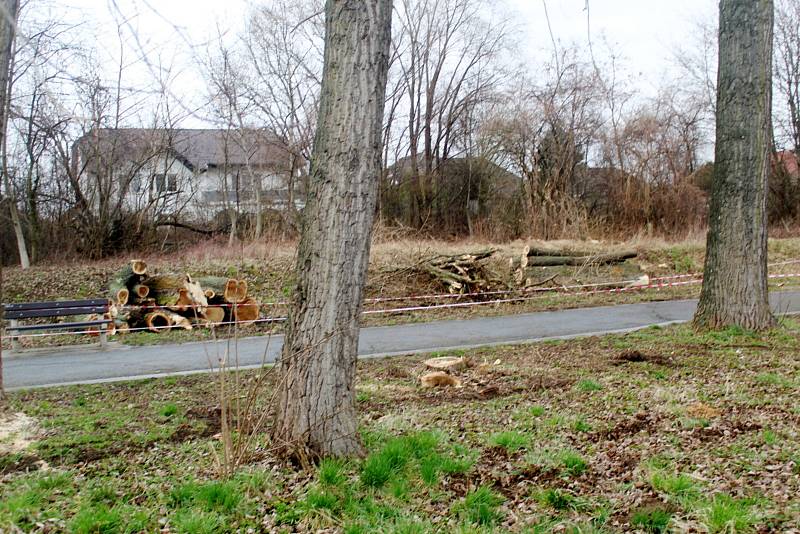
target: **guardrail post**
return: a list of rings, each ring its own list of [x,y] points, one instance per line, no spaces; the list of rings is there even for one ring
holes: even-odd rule
[[[19,336],[12,334],[9,336],[11,340],[12,351],[21,351],[21,345],[19,341]],[[6,332],[11,331],[16,333],[16,327],[18,326],[18,322],[16,319],[12,319],[9,321],[10,327]]]
[[[100,346],[102,350],[108,349],[107,348],[107,323],[103,323],[105,324],[101,325],[100,332]]]

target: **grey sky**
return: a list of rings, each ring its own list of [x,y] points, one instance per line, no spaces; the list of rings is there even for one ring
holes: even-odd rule
[[[131,45],[126,55],[129,60],[135,60],[140,44],[152,61],[172,66],[173,74],[177,76],[176,91],[197,93],[197,85],[203,81],[197,76],[196,57],[202,57],[207,45],[221,32],[232,37],[242,28],[250,7],[257,2],[241,0],[63,0],[53,3],[53,8],[64,12],[65,20],[86,21],[87,33],[93,34],[100,45],[100,57],[115,61],[118,48],[114,16],[122,13],[127,21],[127,38],[134,30],[138,35],[139,42]],[[714,20],[716,9],[716,0],[590,0],[589,20],[593,45],[604,54],[606,41],[620,58],[632,82],[642,95],[652,94],[660,81],[675,66],[672,57],[676,46],[691,43],[696,22]],[[519,40],[523,49],[522,60],[535,63],[551,52],[552,47],[542,0],[506,0],[496,3],[497,8],[517,24]],[[561,47],[575,43],[586,46],[587,41],[587,23],[586,0],[546,0],[554,37]],[[132,76],[133,82],[147,77],[143,72]]]

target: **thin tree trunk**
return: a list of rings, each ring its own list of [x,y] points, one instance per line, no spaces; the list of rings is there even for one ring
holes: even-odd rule
[[[10,198],[10,208],[12,223],[14,229],[17,245],[21,268],[24,270],[30,268],[30,260],[28,255],[26,242],[18,210],[14,198]]]
[[[719,56],[715,164],[703,285],[694,324],[701,329],[713,329],[733,325],[756,330],[767,329],[775,324],[768,302],[767,277],[767,219],[766,200],[771,130],[771,105],[773,0],[720,0]]]
[[[2,113],[0,113],[0,143],[4,148],[6,142],[7,112],[7,102],[10,96],[7,91],[12,47],[13,43],[18,10],[18,0],[0,0],[0,103],[2,103]],[[0,410],[5,408],[5,394],[3,383],[2,343],[0,343]],[[0,260],[0,303],[3,299],[2,259]],[[2,165],[3,170],[7,168],[5,149],[2,153],[3,160]],[[3,313],[0,311],[0,322],[3,318]]]
[[[357,430],[354,390],[360,315],[380,168],[382,119],[387,77],[392,6],[392,0],[327,0],[325,54],[319,117],[311,163],[310,191],[303,218],[297,263],[297,282],[280,364],[282,376],[278,393],[273,434],[275,443],[299,460],[330,456],[352,456],[362,452]]]

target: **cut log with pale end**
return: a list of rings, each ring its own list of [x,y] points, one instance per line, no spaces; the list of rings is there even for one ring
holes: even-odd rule
[[[254,321],[259,318],[259,304],[255,299],[247,298],[241,303],[232,305],[234,319],[238,322],[245,322]]]
[[[202,308],[208,304],[201,285],[186,274],[167,274],[148,277],[143,283],[150,288],[149,296],[153,298],[157,305],[170,308],[174,311],[185,311],[193,307]]]
[[[528,266],[573,266],[602,265],[616,263],[620,263],[628,259],[634,258],[638,255],[635,251],[622,251],[624,252],[581,256],[530,256]]]
[[[466,361],[464,357],[437,357],[425,360],[424,363],[429,368],[441,371],[458,371],[463,370],[466,366]]]
[[[215,324],[223,322],[225,318],[225,309],[220,306],[208,305],[199,315],[203,320],[209,323]]]
[[[428,373],[420,377],[421,386],[425,388],[442,387],[457,387],[461,386],[461,381],[455,377],[443,371],[437,371]]]
[[[134,284],[132,287],[132,291],[134,298],[138,300],[144,299],[149,296],[150,289],[147,285],[141,284]]]
[[[186,330],[192,330],[192,326],[191,321],[187,318],[183,316],[173,312],[165,312],[167,316],[168,316],[173,327],[178,328],[182,328]]]
[[[137,283],[146,273],[147,267],[145,262],[141,260],[131,260],[128,264],[115,275],[109,284],[109,291],[110,297],[117,305],[124,305],[128,303],[130,296],[130,287]]]
[[[148,313],[144,315],[144,323],[150,331],[158,333],[162,330],[168,329],[173,325],[168,311],[157,310]]]
[[[112,280],[109,284],[109,297],[116,305],[122,306],[128,303],[129,299],[129,291],[124,283],[119,283],[115,280]]]
[[[247,297],[248,288],[246,280],[239,280],[231,278],[208,276],[197,278],[195,281],[202,287],[205,292],[210,291],[214,293],[206,298],[219,302],[230,303],[242,303]]]
[[[130,266],[133,273],[137,275],[143,276],[147,274],[147,265],[145,261],[136,259],[130,261]]]

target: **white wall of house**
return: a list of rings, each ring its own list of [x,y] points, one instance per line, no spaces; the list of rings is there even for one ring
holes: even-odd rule
[[[153,218],[177,216],[196,221],[208,221],[218,213],[227,209],[236,209],[241,213],[255,213],[258,209],[257,197],[253,186],[259,183],[261,188],[260,209],[286,209],[288,199],[286,177],[263,169],[248,170],[245,166],[227,166],[227,180],[223,168],[214,166],[201,170],[193,170],[170,154],[152,160],[137,170],[132,167],[115,169],[115,180],[131,180],[124,199],[123,210],[134,212],[149,211]],[[86,181],[88,191],[97,191],[98,177],[86,173],[82,179]],[[295,208],[302,209],[304,202],[295,200]],[[92,194],[92,201],[96,206],[99,198]],[[112,198],[119,198],[117,192]]]

